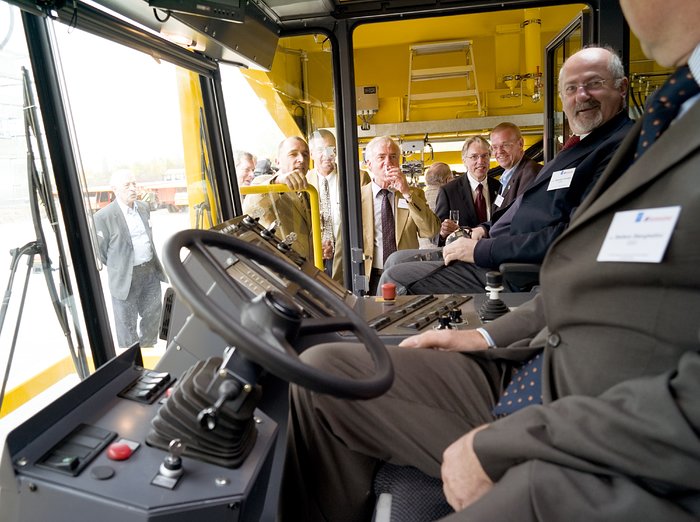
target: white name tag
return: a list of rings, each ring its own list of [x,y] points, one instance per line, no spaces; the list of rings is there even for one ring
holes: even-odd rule
[[[616,213],[608,230],[607,234],[597,258],[598,262],[629,262],[660,263],[666,250],[681,210],[680,206],[667,207],[626,211]]]
[[[494,201],[495,206],[499,207],[503,204],[504,198],[503,196],[499,194],[495,199],[495,203]]]
[[[398,208],[408,209],[409,208],[409,204],[405,199],[401,198],[399,199],[398,200]]]
[[[572,168],[559,171],[555,171],[550,178],[550,182],[547,189],[548,191],[560,189],[569,187],[573,178],[575,172],[575,168]]]

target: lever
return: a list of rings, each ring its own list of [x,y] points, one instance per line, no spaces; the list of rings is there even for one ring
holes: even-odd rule
[[[218,423],[218,411],[226,401],[235,399],[241,393],[241,387],[239,383],[232,379],[225,379],[220,385],[218,390],[219,396],[215,404],[201,411],[200,412],[197,417],[200,427],[209,431],[213,431],[216,427]]]
[[[453,329],[453,326],[451,324],[450,316],[447,314],[443,314],[445,315],[441,315],[438,319],[438,323],[435,327],[436,330],[451,329]]]
[[[489,293],[489,299],[484,303],[479,311],[479,315],[482,321],[491,321],[509,312],[509,308],[505,304],[500,298],[500,292],[504,289],[502,285],[503,280],[501,272],[496,271],[491,271],[486,274],[487,283],[485,288]]]
[[[462,323],[463,319],[462,318],[462,310],[457,307],[452,309],[448,312],[449,318],[451,323],[456,324]]]

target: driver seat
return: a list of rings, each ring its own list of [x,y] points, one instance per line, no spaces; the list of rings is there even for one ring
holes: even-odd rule
[[[377,500],[372,522],[430,522],[446,516],[454,512],[444,497],[441,480],[430,476],[411,466],[400,466],[384,462],[379,469],[374,481],[374,490]]]

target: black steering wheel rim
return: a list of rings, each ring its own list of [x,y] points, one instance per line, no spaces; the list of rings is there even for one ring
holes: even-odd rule
[[[177,295],[183,300],[194,314],[229,344],[241,350],[245,356],[278,377],[316,391],[345,398],[366,399],[378,396],[387,391],[393,381],[393,367],[386,348],[375,332],[366,322],[331,291],[291,263],[253,244],[220,232],[190,229],[177,232],[167,240],[163,252],[163,262]],[[289,281],[302,286],[342,318],[348,320],[342,330],[352,330],[371,355],[374,365],[374,373],[368,377],[358,378],[349,378],[325,372],[305,364],[287,351],[281,351],[272,347],[258,334],[250,331],[241,324],[240,318],[216,305],[192,276],[181,259],[182,248],[186,248],[196,257],[206,271],[222,284],[222,290],[226,293],[224,277],[228,278],[230,284],[235,284],[210,252],[209,247],[219,248],[254,261],[279,273]]]

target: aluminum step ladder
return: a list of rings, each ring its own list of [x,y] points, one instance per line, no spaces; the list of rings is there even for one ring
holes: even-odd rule
[[[482,111],[477,81],[471,40],[454,40],[410,45],[409,75],[406,116],[406,121],[410,120],[411,109],[438,107],[457,107],[460,111],[474,111],[480,115]]]

